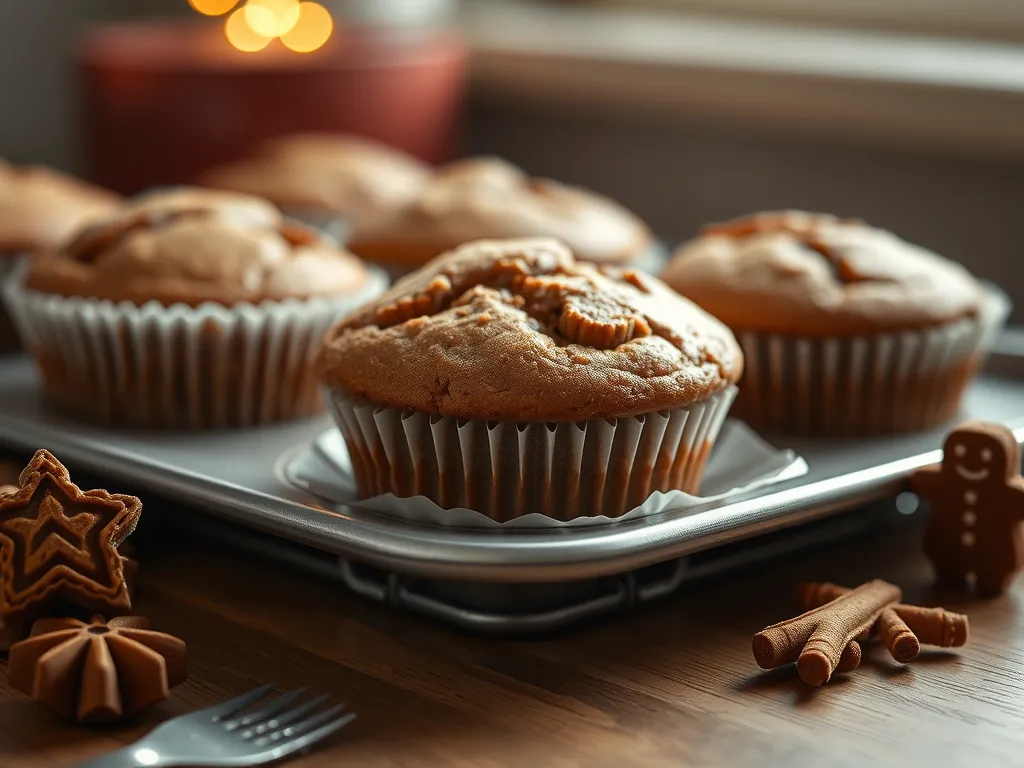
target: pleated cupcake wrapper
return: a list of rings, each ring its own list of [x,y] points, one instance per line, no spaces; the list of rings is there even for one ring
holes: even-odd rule
[[[346,442],[360,494],[364,498],[390,493],[398,497],[424,496],[444,509],[466,507],[501,523],[534,512],[563,522],[582,516],[620,517],[641,505],[656,491],[678,490],[696,492],[710,451],[737,391],[731,387],[687,407],[626,418],[554,424],[504,421],[460,420],[363,402],[338,389],[328,392],[329,406]]]
[[[1000,292],[991,288],[979,317],[928,330],[863,337],[818,339],[766,334],[737,333],[745,358],[745,370],[734,415],[757,428],[795,433],[871,434],[920,430],[954,418],[964,391],[982,363],[1010,312],[1010,301]]]
[[[345,299],[290,300],[228,307],[213,304],[164,306],[154,301],[138,307],[131,303],[53,296],[24,289],[22,272],[5,285],[5,295],[28,352],[34,356],[43,376],[47,395],[55,405],[78,416],[99,421],[150,427],[201,428],[256,425],[311,414],[322,410],[322,402],[310,362],[326,330],[338,316],[381,293],[388,283],[385,276],[374,269],[364,289]]]
[[[727,419],[718,434],[700,484],[699,495],[691,495],[678,490],[655,491],[639,506],[617,517],[581,516],[565,521],[533,512],[501,522],[468,508],[443,508],[424,496],[398,498],[391,492],[364,499],[359,495],[349,452],[340,429],[325,431],[310,446],[294,455],[281,470],[285,481],[322,499],[325,504],[356,508],[418,524],[447,527],[501,530],[575,528],[618,524],[662,513],[685,514],[692,509],[805,475],[809,469],[806,461],[791,449],[779,449],[767,443],[745,424],[734,419]]]

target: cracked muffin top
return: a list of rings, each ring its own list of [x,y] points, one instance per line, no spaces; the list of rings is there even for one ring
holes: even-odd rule
[[[268,142],[252,156],[209,170],[200,180],[205,186],[261,196],[285,208],[330,212],[358,221],[407,203],[417,195],[429,177],[430,168],[413,157],[379,143],[351,136],[324,134],[296,134]]]
[[[81,231],[75,239],[61,249],[41,254],[33,260],[24,283],[28,289],[53,294],[130,302],[140,305],[153,300],[166,305],[180,303],[195,306],[207,301],[222,304],[348,295],[361,289],[369,277],[363,263],[322,238],[315,230],[284,221],[277,208],[260,198],[199,189],[181,188],[144,196]]]
[[[368,259],[414,267],[420,266],[436,256],[463,243],[488,238],[553,237],[567,243],[579,259],[605,264],[626,264],[643,254],[653,242],[649,229],[639,218],[614,201],[595,193],[548,180],[528,177],[522,170],[496,157],[479,157],[456,162],[437,171],[414,202],[385,215],[355,226],[348,244],[354,253]]]
[[[107,215],[119,206],[120,198],[116,194],[53,170],[40,166],[14,167],[0,160],[0,252],[30,252],[59,246],[84,224],[90,220]]]
[[[549,238],[472,242],[442,256],[395,284],[387,293],[340,321],[326,336],[318,356],[318,372],[323,383],[374,403],[455,417],[554,422],[627,416],[689,405],[736,382],[742,371],[742,354],[731,332],[721,323],[653,278],[634,271],[598,267],[577,262],[568,247]]]
[[[982,286],[960,265],[859,221],[840,219],[829,215],[790,211],[761,213],[704,228],[700,236],[679,249],[661,276],[668,285],[709,311],[735,330],[819,336],[901,331],[931,327],[979,314],[985,295]]]

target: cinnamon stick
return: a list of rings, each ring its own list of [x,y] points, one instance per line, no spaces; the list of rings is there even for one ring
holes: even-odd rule
[[[859,664],[860,648],[855,641],[869,632],[885,608],[900,601],[901,591],[897,586],[876,579],[846,593],[796,618],[770,626],[753,637],[752,647],[756,662],[767,670],[796,660],[799,675],[806,683],[817,686],[827,682],[841,664],[844,670],[855,667],[854,658]]]
[[[881,613],[873,629],[883,641],[893,658],[902,663],[908,663],[918,656],[921,644],[943,647],[957,647],[966,644],[969,632],[969,622],[967,616],[938,608],[929,608],[895,603]],[[806,610],[818,608],[850,592],[848,588],[831,583],[801,584],[800,593],[801,607]]]

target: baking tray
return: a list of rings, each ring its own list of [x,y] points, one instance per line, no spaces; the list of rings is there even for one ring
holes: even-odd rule
[[[161,433],[112,430],[76,423],[47,408],[41,400],[32,362],[18,356],[0,359],[0,443],[26,453],[45,446],[70,464],[210,513],[182,515],[178,523],[277,560],[339,580],[361,595],[478,631],[521,634],[556,629],[583,619],[623,610],[670,593],[685,583],[729,569],[910,518],[918,503],[909,493],[897,498],[910,471],[938,460],[945,428],[910,436],[847,441],[771,438],[777,446],[794,448],[809,462],[809,472],[802,477],[701,506],[614,525],[583,528],[505,531],[445,529],[393,520],[358,508],[329,505],[286,481],[284,468],[331,424],[326,418],[251,430],[210,433]],[[1006,422],[1024,440],[1024,329],[1013,329],[1001,335],[984,373],[968,392],[962,416]]]
[[[346,505],[327,506],[312,495],[283,481],[282,466],[331,425],[327,417],[259,429],[203,433],[166,433],[119,431],[80,424],[49,410],[39,396],[34,368],[28,358],[0,358],[0,442],[27,452],[45,446],[69,462],[110,478],[121,478],[227,520],[391,571],[438,578],[506,582],[551,582],[592,578],[628,571],[828,515],[895,494],[910,471],[938,460],[945,428],[908,436],[861,440],[772,439],[777,445],[793,448],[806,458],[811,469],[803,477],[723,500],[615,525],[587,527],[568,531],[558,529],[499,531],[440,528],[395,520]],[[968,391],[963,416],[1005,422],[1024,437],[1024,330],[1003,334],[983,376]]]
[[[567,628],[582,621],[627,613],[643,604],[663,598],[684,587],[726,572],[778,559],[797,552],[836,541],[855,542],[857,536],[892,533],[898,527],[910,526],[919,510],[913,498],[899,500],[890,499],[786,529],[716,547],[635,570],[595,578],[547,583],[508,583],[439,579],[386,570],[250,529],[243,529],[216,518],[185,513],[167,521],[188,533],[215,539],[270,561],[339,582],[363,597],[473,632],[505,636],[533,636]]]

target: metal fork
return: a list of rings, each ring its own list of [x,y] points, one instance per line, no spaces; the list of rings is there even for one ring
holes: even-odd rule
[[[268,694],[275,686],[268,684],[226,702],[166,721],[137,742],[117,751],[81,763],[75,768],[141,768],[175,766],[257,766],[284,758],[312,745],[349,724],[356,716],[340,704],[315,712],[329,698],[323,694],[297,706],[290,706],[306,692],[304,688],[285,693],[247,714],[241,713]]]

